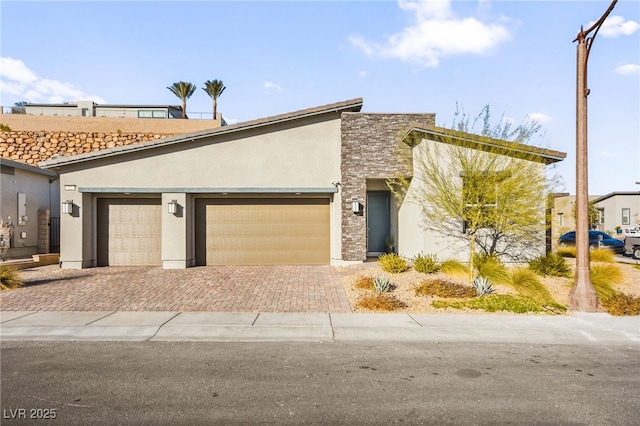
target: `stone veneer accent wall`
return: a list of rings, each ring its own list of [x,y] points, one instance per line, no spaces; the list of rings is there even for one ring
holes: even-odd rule
[[[342,259],[346,261],[366,261],[366,178],[391,178],[401,169],[394,154],[397,144],[397,136],[402,131],[414,127],[433,129],[435,125],[435,114],[430,113],[422,114],[349,113],[343,113],[341,118],[342,150],[341,170],[342,196]],[[351,197],[356,197],[364,205],[363,214],[354,214],[351,209]]]
[[[0,157],[37,166],[39,162],[47,160],[57,155],[64,156],[70,156],[140,142],[155,141],[169,135],[145,133],[130,133],[76,132],[15,131],[9,132],[0,132]]]

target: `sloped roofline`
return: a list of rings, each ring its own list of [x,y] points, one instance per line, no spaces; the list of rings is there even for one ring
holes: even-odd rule
[[[403,140],[409,140],[417,135],[428,135],[433,141],[459,145],[481,150],[494,152],[500,154],[514,157],[527,159],[545,164],[552,164],[561,161],[566,157],[566,153],[532,146],[520,143],[507,141],[438,127],[431,129],[413,127],[407,131],[403,137]]]
[[[279,115],[267,117],[220,127],[208,130],[193,132],[165,138],[152,142],[142,142],[71,156],[54,157],[39,164],[42,169],[50,169],[102,158],[111,157],[128,153],[153,149],[201,139],[213,136],[237,133],[251,129],[266,127],[272,125],[335,112],[359,112],[363,104],[363,98],[354,99]]]
[[[640,195],[640,191],[615,191],[602,196],[592,201],[596,203],[600,202],[612,197],[617,196],[636,196]]]
[[[34,173],[39,174],[45,175],[51,177],[57,177],[57,175],[54,171],[44,170],[38,167],[27,164],[20,162],[18,162],[4,158],[0,158],[0,163],[1,165],[15,168]]]

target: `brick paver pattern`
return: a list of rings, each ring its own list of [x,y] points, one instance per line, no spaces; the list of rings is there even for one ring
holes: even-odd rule
[[[174,270],[168,270],[157,267],[109,267],[74,270],[61,269],[56,266],[20,271],[25,284],[22,288],[0,292],[0,310],[7,311],[175,311],[180,312],[199,311],[222,312],[352,312],[341,282],[342,275],[335,267],[327,265],[313,266],[285,266],[211,266]]]

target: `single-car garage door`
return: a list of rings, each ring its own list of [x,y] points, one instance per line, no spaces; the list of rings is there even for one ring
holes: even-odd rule
[[[97,258],[98,266],[136,266],[161,265],[161,199],[114,199],[100,198],[97,204],[98,209],[97,220]]]
[[[328,199],[196,199],[196,264],[201,265],[263,265],[286,264],[330,264],[330,216]]]

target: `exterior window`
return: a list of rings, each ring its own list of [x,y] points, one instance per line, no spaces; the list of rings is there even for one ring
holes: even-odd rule
[[[564,225],[563,220],[563,213],[558,213],[558,224],[559,226],[563,226]]]
[[[622,211],[622,225],[630,225],[630,209],[628,208],[623,208]]]
[[[138,118],[166,118],[166,112],[163,110],[138,110]]]
[[[600,224],[604,224],[605,222],[605,213],[604,209],[598,209],[599,215],[599,222]]]

